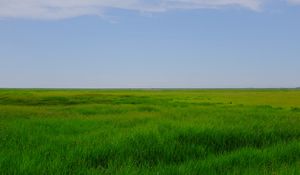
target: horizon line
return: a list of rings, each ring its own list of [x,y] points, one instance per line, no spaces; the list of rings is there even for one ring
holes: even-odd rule
[[[171,87],[165,88],[157,88],[159,87],[151,88],[84,88],[76,87],[72,88],[56,87],[34,87],[32,88],[28,87],[22,88],[24,87],[0,87],[0,90],[257,90],[255,89],[261,90],[268,89],[272,90],[272,89],[276,90],[287,89],[300,89],[300,87],[250,87],[234,88],[230,88],[222,87],[218,88],[214,87],[206,88],[175,88]]]

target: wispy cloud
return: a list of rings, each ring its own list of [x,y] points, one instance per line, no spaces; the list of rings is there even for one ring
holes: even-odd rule
[[[288,0],[288,2],[292,4],[296,4],[300,5],[300,0]]]
[[[85,15],[103,15],[103,12],[109,9],[120,9],[137,11],[144,12],[150,12],[154,13],[177,9],[182,10],[192,9],[211,8],[221,8],[227,6],[238,6],[249,9],[254,10],[259,10],[263,4],[265,0],[0,0],[0,18],[21,18],[44,19],[61,19],[68,18]],[[300,0],[287,0],[291,3],[300,3]]]

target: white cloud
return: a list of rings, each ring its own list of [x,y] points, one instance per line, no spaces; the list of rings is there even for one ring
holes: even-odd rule
[[[112,9],[120,9],[137,11],[142,12],[150,12],[154,13],[177,9],[182,10],[192,9],[211,8],[219,8],[227,6],[238,6],[249,9],[254,10],[259,10],[263,4],[266,0],[0,0],[0,18],[21,18],[44,19],[61,19],[68,18],[85,15],[102,15],[105,10]],[[300,0],[286,0],[290,3],[296,4],[300,4]]]
[[[103,14],[103,11],[109,9],[118,9],[131,10],[143,12],[163,12],[168,10],[177,9],[189,9],[212,8],[218,8],[226,6],[239,6],[250,9],[254,10],[258,10],[261,5],[263,0],[0,0],[0,18],[22,18],[45,19],[60,19],[73,17],[85,15],[99,15]]]

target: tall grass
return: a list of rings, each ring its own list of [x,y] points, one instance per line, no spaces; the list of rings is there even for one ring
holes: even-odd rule
[[[288,174],[300,174],[300,109],[300,90],[294,90],[13,90],[0,90],[0,173],[5,174]]]

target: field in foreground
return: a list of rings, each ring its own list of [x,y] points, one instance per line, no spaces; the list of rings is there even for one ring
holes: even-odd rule
[[[300,90],[19,90],[1,89],[0,94],[0,174],[173,174],[300,174]]]

